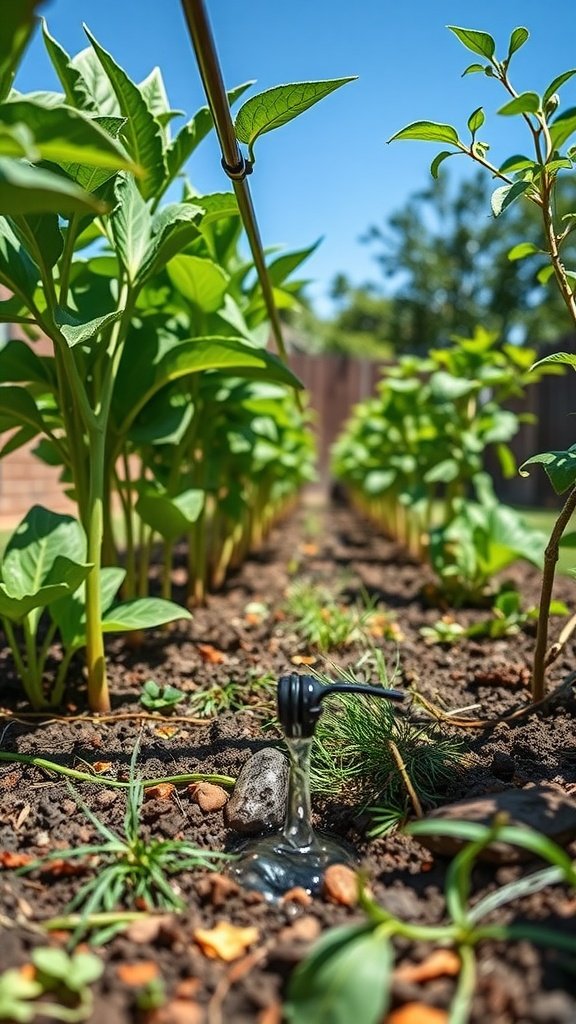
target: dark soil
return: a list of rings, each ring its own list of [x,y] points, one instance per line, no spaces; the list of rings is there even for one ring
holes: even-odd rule
[[[47,757],[83,770],[99,761],[111,764],[107,774],[125,779],[134,744],[140,735],[139,766],[146,778],[197,771],[236,775],[251,752],[281,739],[275,728],[262,728],[270,719],[258,695],[258,678],[297,670],[291,658],[309,654],[280,610],[288,583],[304,574],[352,596],[365,590],[392,612],[402,639],[380,641],[392,669],[398,664],[393,684],[415,687],[432,702],[448,710],[478,706],[465,714],[494,718],[526,702],[534,635],[529,629],[505,640],[468,640],[451,649],[424,645],[418,628],[436,621],[441,613],[421,598],[428,573],[343,507],[322,511],[311,504],[274,530],[265,548],[247,562],[187,625],[145,637],[137,650],[117,641],[109,646],[115,717],[100,720],[86,716],[55,721],[0,720],[1,750]],[[318,898],[308,905],[291,902],[272,907],[250,892],[225,891],[204,872],[177,877],[189,911],[169,918],[152,939],[120,933],[101,950],[106,969],[95,990],[94,1024],[150,1020],[171,1024],[274,1024],[282,1019],[280,1006],[289,974],[308,949],[307,938],[320,929],[359,917],[359,912]],[[569,795],[576,792],[575,700],[570,690],[547,708],[512,725],[462,733],[472,756],[439,797],[439,802],[546,782]],[[575,959],[523,943],[500,945],[488,942],[481,948],[473,1020],[477,1024],[567,1024],[576,1020]],[[364,833],[351,793],[316,803],[317,825],[336,832],[360,852],[375,896],[397,916],[422,923],[440,922],[444,914],[443,885],[448,862],[402,834],[369,842]],[[0,763],[0,850],[36,855],[93,840],[94,831],[61,777],[22,764]],[[22,876],[0,871],[0,969],[27,964],[31,948],[49,941],[34,928],[43,919],[62,913],[83,878],[40,875]],[[198,726],[177,720],[167,729],[164,719],[143,722],[120,715],[140,712],[140,687],[149,677],[191,693],[233,680],[241,684],[245,707]],[[185,786],[167,799],[146,799],[143,809],[144,830],[156,836],[183,836],[219,851],[231,843],[220,811],[204,815]],[[495,915],[495,920],[530,919],[567,933],[574,929],[576,896],[560,886],[526,897]],[[244,960],[232,965],[206,957],[192,936],[196,928],[210,928],[220,921],[257,927],[259,937]],[[156,963],[166,991],[167,1007],[151,1016],[138,1009],[139,988],[122,981],[121,964]],[[414,1001],[446,1009],[454,990],[454,979],[438,978],[423,985],[395,980],[392,1006]],[[125,799],[123,792],[98,784],[80,783],[82,798],[105,823],[121,829]],[[538,865],[482,865],[475,874],[475,892],[484,893]],[[0,656],[3,706],[17,715],[24,711],[8,654]],[[518,584],[526,605],[538,603],[538,572],[520,565],[506,575]],[[550,686],[558,683],[574,668],[572,645],[550,670]],[[420,961],[430,949],[403,944],[398,947],[398,962]],[[68,714],[81,716],[86,690],[81,682],[70,696]],[[559,578],[554,596],[571,603],[574,584]],[[463,610],[453,614],[463,624],[486,616],[486,611]],[[270,615],[245,613],[250,602],[264,603]],[[359,651],[348,650],[343,660],[352,664]],[[50,942],[65,943],[67,936],[59,932]],[[181,597],[176,569],[174,597]]]

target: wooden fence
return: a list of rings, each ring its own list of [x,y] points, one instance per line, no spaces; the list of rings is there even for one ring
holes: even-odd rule
[[[353,405],[372,394],[380,373],[379,364],[351,358],[345,355],[328,355],[314,356],[295,351],[290,358],[291,366],[309,390],[312,407],[315,413],[315,429],[318,441],[320,478],[325,485],[329,480],[329,452]],[[545,378],[531,389],[521,404],[515,402],[514,411],[532,413],[537,419],[536,424],[524,424],[512,445],[519,464],[530,455],[538,452],[568,447],[576,441],[574,421],[571,417],[576,408],[576,382],[570,369],[564,376]],[[32,454],[30,444],[0,461],[0,528],[13,525],[25,512],[30,505],[37,502],[55,510],[70,511],[71,505],[62,493],[57,470],[40,463]],[[495,477],[499,496],[506,502],[531,507],[553,507],[558,505],[543,470],[535,466],[529,478],[516,477],[503,481],[496,465],[492,463],[488,467]],[[552,350],[575,351],[576,339],[562,339]]]

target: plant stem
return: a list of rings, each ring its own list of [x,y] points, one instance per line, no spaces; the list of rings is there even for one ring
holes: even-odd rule
[[[111,710],[107,683],[104,645],[101,621],[102,617],[101,600],[101,564],[103,529],[104,469],[106,436],[102,427],[98,427],[89,431],[91,471],[87,518],[85,525],[87,537],[87,559],[93,566],[88,575],[86,582],[86,654],[88,673],[88,699],[91,711],[104,712]]]
[[[533,703],[542,700],[545,694],[546,655],[548,638],[548,623],[555,573],[555,569],[558,558],[560,540],[576,508],[576,486],[570,493],[555,523],[545,552],[538,618],[536,643],[534,655],[531,693]]]
[[[470,945],[461,945],[458,950],[461,961],[461,969],[459,975],[455,994],[451,1005],[448,1024],[468,1024],[476,979],[476,958],[474,948]]]
[[[105,785],[115,788],[129,789],[130,783],[111,778],[77,770],[35,755],[26,755],[0,751],[0,761],[22,763],[27,764],[81,781]],[[143,780],[142,785],[146,788],[166,783],[179,784],[208,781],[223,786],[232,787],[237,780],[233,777],[219,774],[201,773],[186,773],[186,774]]]

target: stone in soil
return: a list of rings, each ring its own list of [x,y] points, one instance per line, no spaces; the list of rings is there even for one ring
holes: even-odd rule
[[[497,814],[507,815],[509,825],[526,825],[552,839],[560,845],[566,844],[576,837],[576,802],[563,794],[560,790],[547,786],[533,786],[521,789],[511,788],[500,792],[458,801],[432,811],[428,816],[428,820],[447,821],[465,821],[490,825]],[[497,863],[507,863],[525,859],[531,855],[506,843],[494,843],[480,854],[480,859]],[[417,836],[418,842],[435,853],[448,856],[455,855],[466,843],[455,836],[433,836]]]
[[[245,834],[255,833],[281,825],[284,819],[288,793],[289,762],[282,752],[274,748],[265,748],[252,755],[243,767],[238,778],[232,795],[225,808],[225,820],[229,828]]]

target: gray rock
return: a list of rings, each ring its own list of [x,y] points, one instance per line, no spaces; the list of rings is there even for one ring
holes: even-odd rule
[[[510,825],[527,825],[552,839],[560,845],[565,845],[576,837],[576,801],[563,794],[561,790],[546,785],[538,786],[534,785],[521,789],[510,788],[503,791],[462,800],[435,810],[428,815],[429,820],[467,821],[489,825],[496,814],[506,814]],[[506,843],[494,843],[482,852],[479,859],[504,864],[527,859],[532,855]],[[466,843],[456,837],[440,836],[418,836],[418,842],[436,854],[452,856]]]
[[[256,833],[275,826],[279,826],[284,822],[288,792],[289,762],[282,752],[274,748],[265,748],[252,755],[243,767],[238,778],[232,795],[225,808],[225,819],[228,827],[242,833]]]

